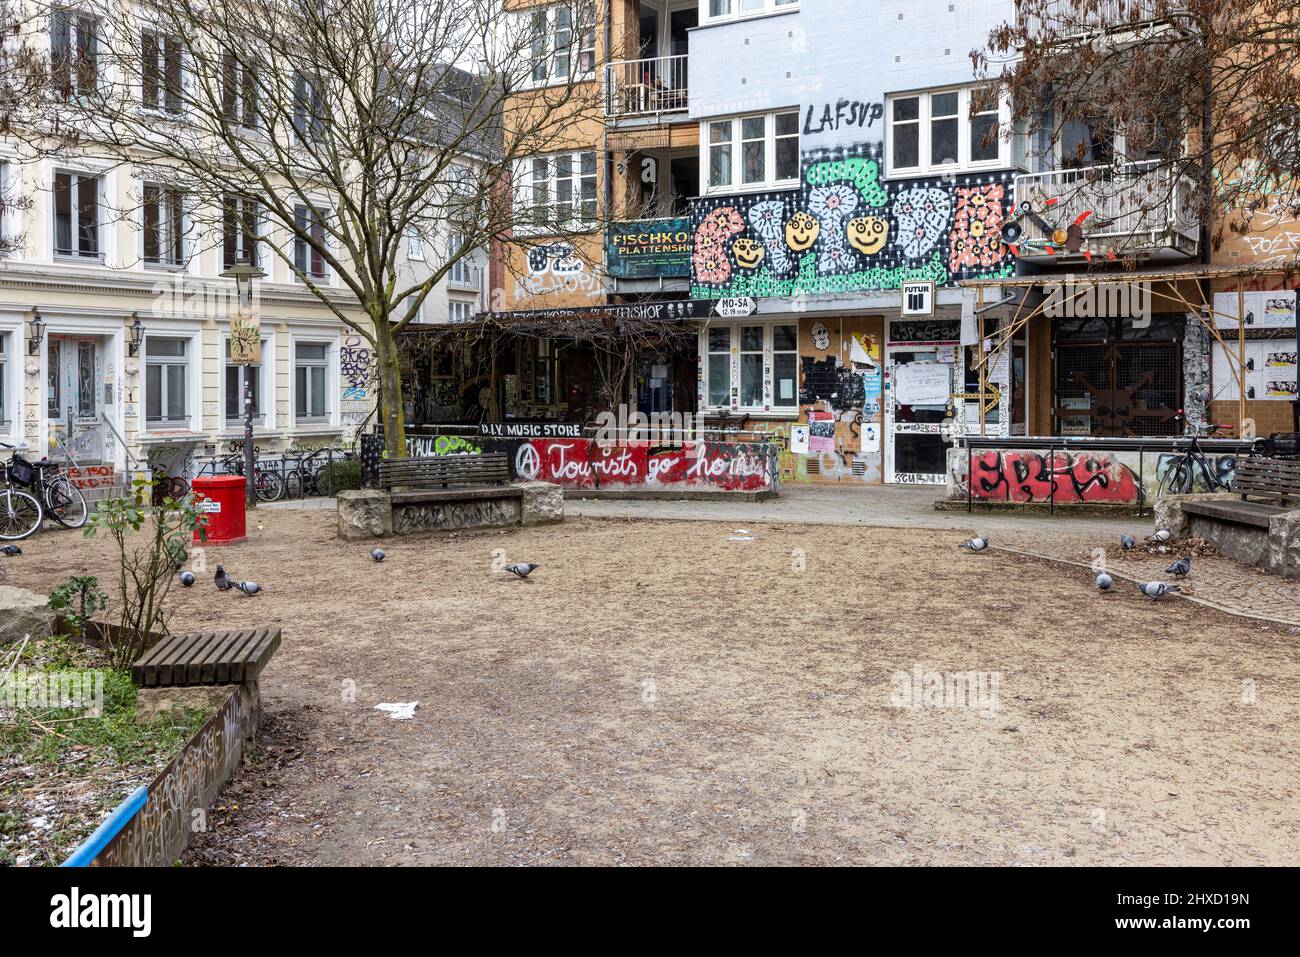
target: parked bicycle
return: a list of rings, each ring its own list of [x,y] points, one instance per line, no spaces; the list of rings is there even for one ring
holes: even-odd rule
[[[275,502],[284,496],[285,484],[283,477],[277,471],[266,469],[254,462],[254,487],[258,500],[265,502]],[[223,467],[227,474],[244,475],[244,461],[242,455],[236,454],[225,457]]]
[[[1170,464],[1161,480],[1159,487],[1159,494],[1186,494],[1192,492],[1196,482],[1196,475],[1199,470],[1206,491],[1231,491],[1231,479],[1223,480],[1199,444],[1201,438],[1213,437],[1228,426],[1216,423],[1210,423],[1192,433],[1178,456]],[[1185,416],[1181,408],[1174,418],[1185,422]]]
[[[284,473],[285,488],[287,497],[294,498],[309,496],[333,496],[335,489],[333,466],[346,457],[341,450],[326,447],[309,452],[299,453],[297,462],[290,465]]]
[[[13,450],[3,469],[4,483],[0,493],[0,541],[15,541],[27,538],[41,528],[44,518],[44,508],[40,500],[27,492],[14,487],[15,483],[25,476],[29,479],[34,478],[34,472],[29,463],[15,463],[16,455]],[[13,446],[6,446],[12,451]]]
[[[25,487],[41,501],[44,514],[67,528],[80,528],[86,525],[89,515],[89,508],[82,492],[61,469],[58,464],[46,460],[32,462],[22,456],[15,446],[0,442],[0,447],[14,451],[8,467],[15,483]]]

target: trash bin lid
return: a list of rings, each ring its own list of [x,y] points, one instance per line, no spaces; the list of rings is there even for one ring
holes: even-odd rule
[[[243,487],[245,483],[244,477],[239,475],[220,475],[216,476],[204,476],[196,477],[191,483],[191,487],[195,489],[214,488],[226,488]]]

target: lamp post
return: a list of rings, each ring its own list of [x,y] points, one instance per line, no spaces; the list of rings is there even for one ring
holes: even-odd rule
[[[220,274],[222,278],[231,278],[236,282],[237,302],[237,312],[232,318],[231,349],[236,345],[236,323],[255,319],[253,291],[255,281],[265,276],[264,272],[248,262],[246,255],[241,257],[236,264]],[[247,349],[241,350],[241,364],[244,368],[243,382],[244,430],[244,472],[246,480],[246,504],[250,507],[256,506],[255,473],[253,431],[253,400],[247,368],[251,361],[251,350],[256,343],[247,343]]]

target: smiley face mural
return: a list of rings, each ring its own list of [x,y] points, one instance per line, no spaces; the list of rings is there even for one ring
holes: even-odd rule
[[[1002,224],[1014,214],[1011,171],[892,182],[883,181],[880,143],[847,149],[806,151],[802,158],[802,185],[799,189],[752,195],[701,198],[692,201],[693,257],[692,294],[693,298],[756,297],[896,289],[908,280],[932,280],[942,285],[969,278],[995,278],[1014,275],[1015,261],[1002,236]]]

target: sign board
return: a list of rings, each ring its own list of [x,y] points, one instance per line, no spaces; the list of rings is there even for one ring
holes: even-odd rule
[[[935,307],[935,295],[936,285],[934,281],[904,281],[901,285],[901,315],[907,317],[930,317],[934,315]]]
[[[503,422],[480,422],[479,433],[484,436],[514,438],[581,438],[583,434],[583,427],[581,423],[507,421]]]
[[[1245,291],[1239,299],[1237,292],[1215,292],[1213,306],[1214,311],[1213,320],[1218,329],[1237,329],[1239,308],[1244,308],[1245,328],[1294,328],[1296,321],[1295,312],[1296,290],[1276,290],[1272,291]]]
[[[241,312],[231,314],[230,323],[229,358],[232,365],[257,365],[261,363],[261,344],[260,323],[256,314]]]
[[[712,313],[715,301],[708,299],[681,299],[672,300],[649,301],[630,304],[612,304],[596,306],[549,309],[501,311],[492,313],[492,318],[504,324],[513,321],[589,320],[672,321],[708,318]]]
[[[756,309],[756,301],[750,297],[733,297],[718,300],[714,310],[718,316],[726,318],[742,318],[752,315]]]
[[[690,219],[684,218],[627,223],[608,227],[605,232],[605,261],[607,274],[617,278],[688,277],[691,273],[690,253],[691,247]]]

